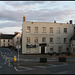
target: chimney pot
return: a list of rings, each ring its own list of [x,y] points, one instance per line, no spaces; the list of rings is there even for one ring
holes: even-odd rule
[[[25,16],[23,16],[23,22],[25,22]]]
[[[55,23],[56,23],[55,19],[54,22]]]
[[[72,24],[72,20],[70,20],[70,24]]]
[[[14,32],[14,34],[17,34],[19,32]]]

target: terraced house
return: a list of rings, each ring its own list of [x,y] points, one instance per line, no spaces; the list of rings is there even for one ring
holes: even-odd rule
[[[16,49],[19,44],[20,46],[20,42],[21,34],[18,32],[14,32],[14,34],[5,34],[1,33],[0,36],[0,47],[5,47],[14,46]]]
[[[56,21],[52,22],[54,23],[50,22],[33,22],[25,21],[25,16],[23,17],[22,32],[22,54],[34,54],[41,53],[39,54],[50,53],[54,53],[54,52],[56,53],[69,52],[71,51],[70,46],[70,40],[74,33],[74,24],[73,26],[72,21],[71,19],[69,23],[56,23]]]

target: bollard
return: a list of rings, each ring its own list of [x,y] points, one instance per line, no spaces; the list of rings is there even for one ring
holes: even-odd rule
[[[59,57],[59,62],[66,62],[66,57]]]
[[[40,63],[47,63],[47,58],[40,58]]]
[[[16,61],[16,56],[14,56],[14,61]]]

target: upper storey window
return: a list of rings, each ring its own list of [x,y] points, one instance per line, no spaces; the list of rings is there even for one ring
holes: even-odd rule
[[[50,33],[53,33],[53,27],[50,27]]]
[[[50,43],[53,42],[53,38],[50,38]]]
[[[28,26],[26,29],[26,32],[29,33],[31,32],[31,27]]]
[[[46,27],[42,27],[42,32],[45,33],[46,33]]]
[[[46,38],[44,36],[42,39],[42,42],[46,42]]]
[[[38,43],[38,38],[36,36],[34,39],[35,44],[36,43]]]
[[[67,28],[64,28],[64,33],[67,33]]]
[[[38,27],[35,27],[35,33],[38,33]]]
[[[57,34],[60,34],[60,29],[61,28],[57,27]]]

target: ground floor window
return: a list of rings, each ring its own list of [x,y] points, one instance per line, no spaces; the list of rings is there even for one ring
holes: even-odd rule
[[[62,51],[62,47],[60,46],[58,46],[58,52],[61,53]]]
[[[53,52],[54,48],[53,50],[53,47],[50,47],[50,52]]]
[[[9,44],[8,45],[9,47]]]
[[[75,53],[75,48],[73,48],[73,53]]]
[[[66,51],[69,52],[69,48],[67,48]]]

